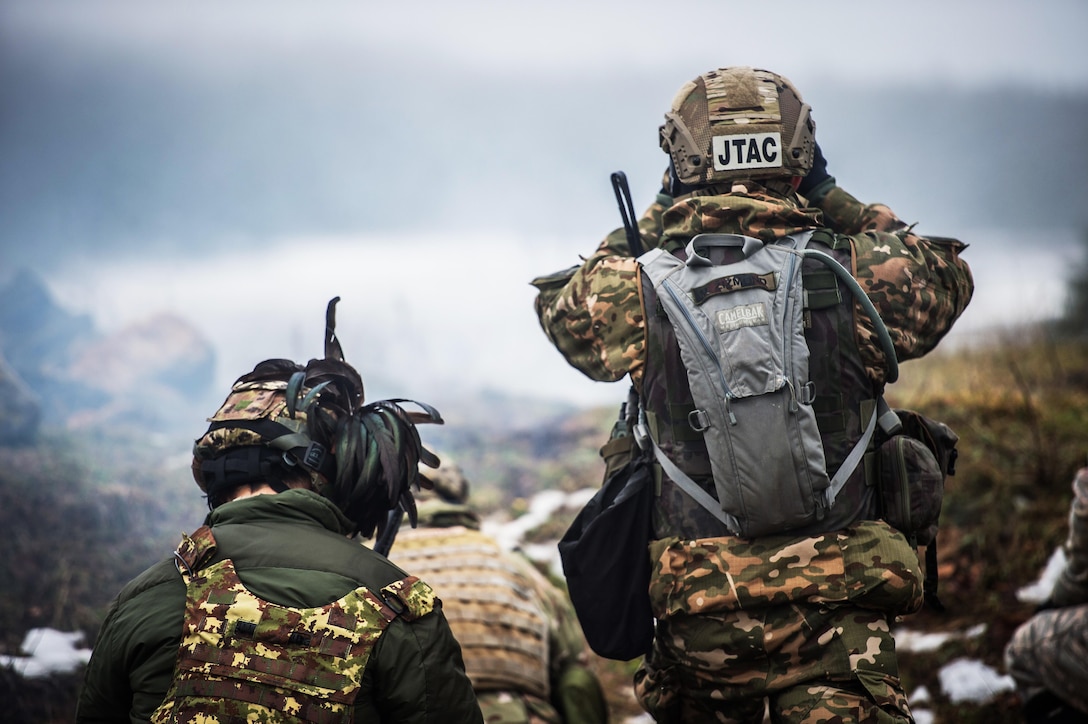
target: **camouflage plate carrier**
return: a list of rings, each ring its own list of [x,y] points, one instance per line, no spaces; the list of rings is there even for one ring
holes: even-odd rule
[[[241,583],[230,558],[201,569],[217,549],[211,529],[205,526],[183,539],[174,557],[187,588],[185,621],[172,686],[151,719],[152,723],[223,724],[238,722],[306,722],[325,723],[350,721],[370,654],[386,627],[399,616],[412,621],[432,611],[436,602],[433,590],[413,576],[383,587],[378,595],[363,586],[320,608],[296,609],[279,606],[258,598]]]

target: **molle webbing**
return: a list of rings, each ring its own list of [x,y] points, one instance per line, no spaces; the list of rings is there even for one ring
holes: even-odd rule
[[[153,717],[152,722],[249,721],[248,717],[272,721],[337,722],[348,720],[373,648],[385,629],[404,610],[417,617],[434,607],[433,591],[413,577],[383,588],[380,596],[363,586],[320,608],[292,608],[280,606],[256,597],[240,580],[229,558],[204,567],[217,548],[211,529],[204,526],[190,537],[186,535],[176,553],[178,567],[187,586],[186,615],[172,686],[165,700]]]
[[[541,605],[536,583],[508,557],[494,541],[478,531],[457,527],[403,530],[391,555],[397,564],[426,578],[444,602],[443,611],[455,636],[460,643],[467,673],[476,691],[511,690],[526,692],[546,699],[549,695],[548,640],[548,615]]]

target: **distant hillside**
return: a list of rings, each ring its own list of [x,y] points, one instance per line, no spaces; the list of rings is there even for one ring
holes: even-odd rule
[[[143,319],[112,334],[100,333],[88,315],[68,310],[56,302],[36,273],[24,269],[16,272],[6,283],[0,283],[0,387],[10,393],[0,398],[0,444],[31,440],[40,424],[54,429],[121,425],[131,429],[188,430],[206,411],[214,373],[215,354],[210,345],[193,326],[178,316],[161,314]]]

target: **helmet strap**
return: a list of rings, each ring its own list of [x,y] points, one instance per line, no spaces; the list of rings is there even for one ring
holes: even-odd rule
[[[235,489],[244,485],[263,483],[268,485],[278,492],[283,492],[278,486],[286,487],[274,470],[282,465],[281,454],[264,446],[245,446],[230,450],[222,455],[201,462],[200,468],[210,507],[219,504],[225,496]]]

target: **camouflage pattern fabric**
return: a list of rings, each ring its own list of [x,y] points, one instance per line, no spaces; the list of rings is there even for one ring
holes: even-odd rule
[[[371,651],[390,622],[400,615],[413,620],[431,611],[436,606],[434,591],[413,577],[388,585],[379,597],[363,586],[324,607],[308,609],[283,608],[254,596],[239,579],[229,558],[202,569],[200,565],[216,551],[212,529],[205,527],[184,538],[177,552],[178,567],[187,585],[185,623],[172,686],[151,721],[156,723],[207,724],[233,722],[338,722],[349,719]]]
[[[911,721],[898,677],[889,618],[917,610],[922,600],[917,558],[901,534],[883,523],[867,522],[849,527],[844,547],[835,532],[790,541],[796,548],[783,558],[782,541],[729,539],[705,514],[701,519],[684,493],[661,480],[655,515],[654,559],[658,566],[652,594],[660,616],[655,648],[635,677],[640,703],[660,721],[762,721],[765,700],[787,721]],[[967,307],[974,289],[970,269],[958,256],[965,246],[959,241],[918,237],[883,204],[865,205],[841,189],[833,188],[812,208],[803,207],[795,195],[754,182],[705,186],[674,200],[660,196],[638,222],[646,248],[660,247],[675,253],[700,232],[741,234],[768,241],[807,230],[831,229],[830,247],[860,283],[888,327],[900,363],[931,351]],[[583,264],[533,282],[539,291],[535,307],[544,332],[571,365],[594,380],[613,381],[628,375],[645,398],[649,356],[655,347],[648,337],[652,309],[621,229],[612,232]],[[884,386],[886,365],[871,321],[855,302],[853,338],[860,370],[875,395]],[[667,455],[698,482],[711,484],[703,445],[678,436],[661,445]],[[651,406],[650,429],[659,435],[684,415],[675,385],[650,385],[649,395],[664,388],[668,397]],[[844,431],[859,427],[858,410],[840,403],[829,412],[850,415],[842,422]],[[857,521],[870,516],[871,491],[845,519]],[[841,571],[835,563],[834,542],[840,543]],[[664,370],[669,379],[682,379],[684,371]],[[781,569],[775,562],[790,560],[795,568]]]
[[[839,186],[834,186],[819,200],[818,207],[822,213],[824,224],[838,233],[849,235],[867,232],[895,232],[907,226],[884,204],[863,204]]]
[[[1060,607],[1088,603],[1088,468],[1083,468],[1076,474],[1072,486],[1074,496],[1069,515],[1069,533],[1064,547],[1067,558],[1067,563],[1060,576],[1051,595],[1052,604]]]
[[[659,626],[654,648],[635,675],[636,692],[641,704],[659,722],[719,721],[762,722],[766,698],[774,716],[790,722],[911,721],[908,704],[899,680],[893,639],[887,622],[896,616],[916,611],[923,601],[916,555],[902,536],[882,522],[872,520],[839,532],[808,538],[773,536],[746,543],[734,538],[693,540],[666,539],[650,545],[655,567],[650,593]]]
[[[306,413],[298,410],[293,418],[288,417],[285,393],[287,385],[286,381],[262,381],[236,385],[218,411],[207,420],[212,423],[228,421],[247,421],[263,419],[270,419],[297,431],[306,429]],[[243,427],[228,427],[206,431],[193,445],[196,458],[210,457],[220,451],[235,447],[266,444],[267,440],[258,433]],[[197,482],[202,484],[204,479],[198,478]]]
[[[1077,472],[1073,485],[1074,496],[1069,517],[1069,533],[1065,546],[1067,562],[1049,599],[1049,608],[1038,613],[1018,628],[1004,651],[1007,671],[1014,677],[1023,698],[1027,700],[1047,690],[1088,717],[1088,467]]]
[[[1026,702],[1047,690],[1088,717],[1088,603],[1075,606],[1045,610],[1038,613],[1017,629],[1005,650],[1006,670],[1016,681],[1021,698]]]
[[[620,228],[608,235],[596,252],[580,266],[534,279],[532,283],[538,290],[536,310],[545,333],[570,364],[596,381],[615,381],[630,373],[637,380],[641,369],[644,346],[642,307],[638,289],[638,266],[631,254],[624,229]],[[661,193],[637,223],[645,250],[658,246],[661,233],[661,216],[672,202],[671,198]]]
[[[931,351],[965,309],[974,291],[970,268],[958,257],[965,245],[952,239],[928,239],[916,235],[884,205],[863,205],[843,190],[833,188],[820,203],[834,211],[832,230],[849,236],[853,272],[888,327],[900,361],[917,358]],[[594,380],[615,381],[629,374],[636,384],[640,381],[645,347],[645,312],[638,302],[637,265],[630,256],[623,230],[618,228],[580,266],[532,281],[540,292],[536,301],[537,314],[545,333],[570,364]],[[698,233],[737,233],[768,241],[805,230],[825,227],[826,223],[821,209],[807,209],[752,182],[747,186],[710,186],[684,197],[666,208],[670,197],[660,196],[638,222],[646,247],[681,248]],[[874,383],[883,383],[884,363],[871,320],[857,307],[861,350]]]
[[[215,424],[228,421],[243,422],[262,420],[271,420],[283,427],[282,433],[306,431],[307,417],[305,410],[296,411],[293,418],[288,416],[286,398],[287,381],[266,381],[236,384],[227,398],[208,422]],[[192,466],[193,477],[202,491],[208,492],[200,466],[201,461],[233,448],[268,444],[268,439],[260,433],[242,425],[210,429],[194,442]],[[312,473],[311,477],[317,489],[323,488],[326,482],[319,476]]]

